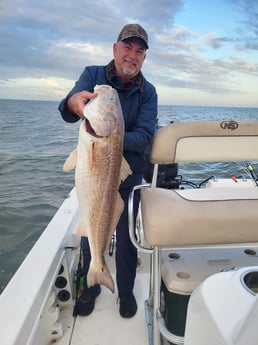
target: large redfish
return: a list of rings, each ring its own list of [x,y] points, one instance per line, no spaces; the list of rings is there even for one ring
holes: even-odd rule
[[[114,293],[114,283],[108,268],[106,264],[104,256],[108,248],[120,216],[124,208],[124,204],[118,191],[121,181],[125,179],[131,172],[129,165],[123,157],[124,124],[122,111],[118,95],[115,89],[107,85],[97,85],[93,91],[99,95],[85,105],[84,112],[85,117],[80,126],[78,144],[77,148],[70,155],[63,166],[64,172],[75,168],[75,184],[81,212],[81,222],[77,233],[82,236],[88,236],[89,243],[91,251],[91,261],[87,277],[87,283],[89,287],[98,284],[104,284]]]

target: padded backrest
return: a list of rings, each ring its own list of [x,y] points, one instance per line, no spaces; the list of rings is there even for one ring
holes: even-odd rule
[[[193,122],[187,122],[173,123],[162,128],[155,134],[150,153],[150,159],[152,163],[165,164],[180,162],[208,162],[231,161],[258,160],[258,121],[204,121],[202,122],[197,121]]]

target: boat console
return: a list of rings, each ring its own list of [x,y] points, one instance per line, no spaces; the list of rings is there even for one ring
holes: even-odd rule
[[[131,240],[140,251],[149,252],[152,260],[149,299],[146,303],[147,319],[152,321],[149,343],[157,345],[162,344],[164,339],[172,344],[199,345],[219,345],[244,344],[243,340],[248,328],[248,338],[257,339],[254,317],[258,315],[258,304],[255,292],[249,290],[247,277],[257,277],[258,233],[258,194],[257,181],[244,179],[237,181],[212,179],[203,188],[187,189],[166,189],[157,186],[158,165],[197,162],[258,161],[258,121],[212,121],[198,122],[177,122],[162,128],[155,135],[150,152],[150,159],[154,166],[153,176],[150,184],[135,187],[129,202],[129,218]],[[132,209],[134,193],[136,189],[141,189],[141,205],[140,212],[141,226],[136,238],[134,232]],[[245,304],[245,313],[241,320],[241,308]]]

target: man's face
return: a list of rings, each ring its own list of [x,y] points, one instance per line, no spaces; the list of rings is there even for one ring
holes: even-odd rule
[[[128,38],[128,39],[114,44],[113,48],[113,52],[115,63],[116,72],[119,77],[123,80],[128,80],[134,78],[140,71],[146,56],[146,51],[145,46],[142,40],[138,38]]]

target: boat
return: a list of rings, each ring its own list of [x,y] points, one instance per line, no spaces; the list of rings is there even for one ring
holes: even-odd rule
[[[100,345],[163,345],[174,344],[197,345],[257,345],[258,333],[256,324],[258,319],[258,187],[257,176],[250,162],[258,160],[258,121],[202,121],[173,123],[159,129],[155,135],[150,152],[150,159],[153,165],[152,180],[135,187],[129,199],[129,224],[131,240],[138,249],[138,265],[134,291],[138,306],[136,316],[130,319],[121,318],[118,311],[119,307],[117,296],[103,286],[101,295],[97,299],[93,313],[86,317],[76,315],[75,310],[76,301],[80,292],[80,268],[81,262],[80,239],[76,234],[80,216],[80,211],[75,188],[71,191],[0,296],[1,345],[45,345],[50,344],[75,345],[79,344]],[[222,162],[227,161],[246,162],[248,176],[221,178],[212,175],[203,183],[195,187],[178,179],[169,186],[168,180],[164,185],[158,184],[159,166],[192,162]],[[141,189],[141,201],[136,225],[133,220],[132,209],[134,194],[137,189]],[[107,263],[115,277],[114,254],[116,241],[114,235],[107,258]]]

